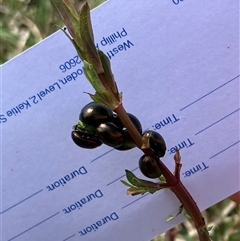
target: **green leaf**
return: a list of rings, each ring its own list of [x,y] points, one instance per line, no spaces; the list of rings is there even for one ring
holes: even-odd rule
[[[141,184],[141,182],[131,171],[127,170],[125,170],[126,172],[126,176],[129,182],[133,185],[137,187],[143,186]]]
[[[93,94],[89,94],[93,101],[94,100],[96,102],[106,106],[112,109],[113,111],[117,106],[118,102],[117,102],[114,100],[109,92],[105,91],[105,92],[100,93],[96,92],[93,96]]]
[[[71,0],[51,0],[52,5],[55,7],[67,28],[71,36],[71,38],[65,31],[65,33],[72,43],[76,49],[79,55],[82,60],[86,60],[93,65],[97,73],[103,73],[103,68],[94,42],[94,38],[91,21],[90,16],[90,9],[87,1],[83,1],[80,5],[79,15],[74,5]]]
[[[110,61],[106,55],[100,50],[98,50],[98,52],[103,68],[106,81],[106,83],[103,83],[103,84],[108,86],[114,94],[116,98],[120,101],[121,101],[121,96],[118,91],[118,89],[116,83],[114,79],[114,76],[111,70],[111,66]]]
[[[162,182],[166,182],[166,180],[164,176],[162,174],[159,178],[160,181]]]
[[[81,45],[84,51],[84,60],[86,60],[91,63],[94,67],[97,73],[103,73],[103,68],[96,47],[95,48],[94,38],[91,21],[90,16],[90,9],[86,1],[82,6],[80,10],[79,17],[80,37],[81,41]]]
[[[92,64],[88,63],[85,59],[84,62],[84,69],[83,67],[84,73],[85,75],[93,87],[96,91],[96,92],[101,93],[107,92],[106,91],[106,90],[103,85],[99,78],[97,73],[94,68]]]
[[[126,182],[122,180],[121,181],[123,184],[129,187],[130,187],[127,191],[128,194],[133,195],[144,194],[148,192],[152,194],[157,191],[161,189],[165,188],[164,184],[155,183],[153,182],[137,178],[131,171],[127,170],[125,170],[126,172],[126,176],[128,180],[132,185],[131,185]]]
[[[92,85],[96,92],[95,95],[89,94],[91,98],[95,101],[108,107],[114,110],[121,104],[122,98],[122,93],[119,94],[111,69],[110,62],[107,57],[101,51],[97,51],[94,41],[94,37],[92,27],[90,16],[90,9],[87,2],[83,0],[81,1],[79,13],[77,11],[74,5],[71,0],[51,0],[52,5],[55,7],[61,17],[67,28],[70,34],[64,31],[66,35],[70,40],[76,49],[78,54],[84,63],[84,73],[89,81]],[[99,52],[102,55],[100,60]]]
[[[79,15],[80,23],[80,29],[84,30],[83,35],[87,35],[92,42],[94,42],[94,36],[91,22],[90,15],[90,9],[88,4],[87,1],[84,1],[80,9],[81,9]]]
[[[71,35],[75,40],[79,40],[79,31],[80,31],[78,26],[79,24],[79,20],[77,12],[73,4],[70,0],[50,0],[52,5],[53,5],[58,12],[63,21]]]
[[[120,180],[124,185],[128,187],[132,187],[132,185],[128,184],[126,181],[122,180]]]
[[[136,188],[138,187],[132,187],[128,189],[127,192],[128,195],[132,195],[133,196],[141,194],[142,195],[146,193],[147,192],[149,192],[147,190]]]
[[[70,0],[62,0],[62,1],[64,4],[66,8],[67,10],[68,8],[69,13],[76,19],[78,19],[78,14],[72,1]],[[84,2],[86,2],[85,0]]]
[[[84,61],[84,50],[77,44],[75,40],[68,37],[72,43],[76,50],[78,54],[82,61],[83,59]],[[65,31],[64,31],[66,35],[67,35]]]
[[[84,57],[84,52],[82,44],[82,41],[80,37],[79,18],[78,14],[73,4],[70,0],[50,0],[52,4],[55,8],[59,14],[67,28],[70,34],[70,36],[66,31],[62,30],[72,43],[77,51],[78,54],[83,61]]]
[[[137,184],[139,183],[134,181],[137,179],[139,179],[133,174],[134,173],[126,169],[125,172],[126,172],[126,176],[128,180],[131,184],[135,185],[136,182]]]
[[[84,59],[84,69],[83,67],[84,73],[85,75],[93,87],[96,91],[96,92],[94,95],[90,94],[90,96],[93,100],[110,108],[113,110],[119,105],[119,101],[115,98],[112,92],[105,88],[105,87],[102,83],[102,82],[99,78],[99,76],[95,70],[94,66],[86,61]]]
[[[73,129],[78,130],[85,131],[90,134],[95,134],[96,132],[96,127],[89,125],[88,125],[84,123],[80,120],[78,120],[77,124],[73,126]]]
[[[135,196],[133,195],[143,194],[147,192],[144,188],[144,191],[143,189],[139,189],[139,188],[132,185],[131,185],[125,181],[124,180],[120,180],[125,186],[130,187],[127,191],[127,194],[131,195]]]
[[[161,189],[158,183],[156,183],[149,181],[141,179],[135,176],[131,171],[127,170],[125,170],[126,174],[126,176],[129,182],[133,185],[137,187],[145,187],[157,189]]]

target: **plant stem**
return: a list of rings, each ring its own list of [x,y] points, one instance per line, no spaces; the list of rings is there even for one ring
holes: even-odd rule
[[[183,184],[180,180],[180,178],[178,178],[170,172],[170,171],[164,164],[161,160],[156,157],[150,148],[142,149],[142,151],[147,155],[149,155],[155,159],[159,166],[161,170],[162,174],[165,178],[170,187],[170,189],[178,198],[182,204],[185,209],[187,213],[191,218],[197,230],[199,237],[199,241],[209,241],[208,231],[206,227],[205,222],[198,207],[192,197]],[[115,110],[124,125],[134,140],[137,146],[141,149],[142,145],[142,137],[128,116],[122,104],[120,104]]]
[[[140,133],[137,130],[135,126],[132,122],[127,114],[127,113],[122,104],[122,102],[114,111],[116,112],[120,119],[123,124],[128,131],[131,136],[134,140],[137,147],[141,149],[142,145],[142,137]]]
[[[178,198],[183,205],[187,213],[191,218],[192,222],[194,223],[195,227],[197,230],[199,238],[200,241],[210,241],[209,236],[205,222],[198,207],[196,203],[181,181],[179,179],[179,182],[174,186],[170,188]]]
[[[58,1],[51,0],[52,4],[55,6],[67,27],[73,38],[73,40],[68,36],[74,45],[79,54],[81,59],[85,60],[95,68],[95,72],[93,71],[94,75],[92,75],[93,80],[97,72],[102,85],[105,86],[105,90],[109,92],[109,96],[112,96],[113,102],[119,104],[114,111],[115,111],[133,139],[138,148],[140,148],[146,155],[150,155],[156,162],[166,180],[167,186],[175,193],[194,223],[199,235],[200,241],[209,241],[208,232],[203,218],[202,217],[199,209],[191,196],[180,180],[180,163],[176,163],[175,171],[177,172],[174,176],[159,158],[155,156],[149,145],[149,140],[146,144],[141,135],[133,124],[119,99],[119,94],[115,85],[113,77],[107,80],[105,74],[107,73],[111,76],[110,64],[104,62],[106,69],[103,68],[103,62],[99,62],[101,61],[97,52],[93,38],[92,28],[90,18],[90,12],[86,0],[84,0],[79,15],[79,20],[77,15],[77,11],[71,1]],[[97,82],[92,80],[92,84]],[[100,89],[95,86],[95,90]],[[80,31],[83,34],[79,34],[79,29]]]
[[[175,228],[171,228],[171,229],[167,231],[165,237],[167,240],[168,241],[174,241],[176,237],[176,232]]]

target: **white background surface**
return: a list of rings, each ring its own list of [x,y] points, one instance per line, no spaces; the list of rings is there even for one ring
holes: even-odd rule
[[[181,215],[171,222],[165,222],[169,215],[174,215],[178,212],[179,202],[172,192],[165,190],[139,198],[126,195],[126,188],[119,181],[124,174],[125,169],[133,170],[136,175],[142,177],[138,168],[138,160],[142,154],[136,149],[126,152],[118,152],[104,145],[94,150],[79,149],[72,141],[70,135],[72,126],[76,121],[82,107],[90,101],[89,97],[82,92],[93,92],[92,88],[83,75],[65,84],[60,81],[83,67],[80,64],[62,74],[59,66],[74,57],[76,53],[68,39],[59,31],[31,49],[25,52],[2,66],[1,93],[1,134],[2,140],[1,171],[1,209],[2,241],[21,241],[32,240],[36,241],[119,240],[133,240],[146,241],[165,231],[183,220]],[[238,1],[195,1],[183,1],[176,5],[170,0],[158,1],[112,1],[104,4],[92,12],[92,19],[96,43],[106,53],[128,41],[132,43],[126,50],[120,51],[110,59],[119,90],[123,92],[123,103],[126,109],[138,117],[144,128],[157,129],[165,138],[168,150],[163,160],[172,171],[174,164],[171,148],[180,145],[183,166],[182,171],[182,180],[199,206],[203,210],[239,190],[239,44]],[[103,197],[94,199],[68,214],[64,214],[64,209],[99,189]],[[82,167],[88,170],[86,174],[78,176],[49,192],[47,187]],[[79,232],[115,212],[119,219],[110,221],[83,236]],[[128,34],[111,45],[101,46],[101,40],[115,33],[123,31],[123,27]],[[25,107],[17,115],[7,116],[9,112],[21,104]],[[50,88],[55,85],[55,89],[40,100],[37,94]],[[170,117],[173,121],[174,115],[179,121],[159,127]]]

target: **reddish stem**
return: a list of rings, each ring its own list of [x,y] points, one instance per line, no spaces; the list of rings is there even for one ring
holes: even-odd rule
[[[180,166],[181,168],[180,160],[180,156],[175,156],[175,175],[173,175],[160,159],[157,158],[150,147],[146,147],[142,148],[143,144],[142,137],[130,119],[121,102],[118,107],[114,110],[131,136],[135,142],[138,148],[140,148],[145,154],[150,156],[155,159],[156,162],[161,170],[162,174],[165,178],[167,183],[170,187],[170,189],[178,198],[182,204],[185,209],[187,213],[191,218],[197,230],[199,237],[199,241],[209,241],[208,232],[206,228],[205,222],[198,207],[190,194],[180,180]],[[103,73],[98,77],[103,81],[105,81],[105,77]]]
[[[176,161],[176,165],[175,172],[176,176],[172,174],[162,161],[157,158],[152,151],[151,148],[146,148],[141,150],[146,154],[154,158],[158,164],[161,170],[162,174],[165,177],[167,184],[171,185],[170,189],[178,198],[184,207],[187,213],[191,218],[197,230],[199,237],[199,241],[209,241],[208,232],[206,228],[205,222],[198,207],[190,194],[180,180],[180,176],[179,174],[181,163],[180,165],[180,160]],[[117,107],[115,111],[130,134],[135,141],[137,146],[141,149],[142,143],[142,138],[140,134],[129,118],[122,104]]]
[[[175,228],[173,228],[167,231],[165,236],[167,241],[174,241],[176,236],[176,232]]]

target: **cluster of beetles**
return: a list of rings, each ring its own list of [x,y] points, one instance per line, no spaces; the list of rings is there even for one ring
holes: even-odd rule
[[[133,140],[127,130],[122,123],[119,117],[109,108],[100,104],[95,102],[91,102],[82,108],[79,116],[79,120],[77,124],[73,127],[71,134],[72,139],[77,146],[84,148],[92,149],[100,146],[103,144],[110,146],[119,151],[124,151],[132,149],[136,146]],[[129,118],[135,126],[139,133],[144,137],[150,138],[149,139],[150,146],[155,155],[159,158],[164,156],[166,151],[166,146],[165,142],[163,138],[157,131],[149,130],[142,132],[142,126],[139,120],[132,114],[128,113]],[[141,171],[146,177],[151,178],[156,178],[160,177],[161,173],[159,168],[156,168],[156,164],[155,160],[151,156],[143,155],[139,160],[139,167]]]

